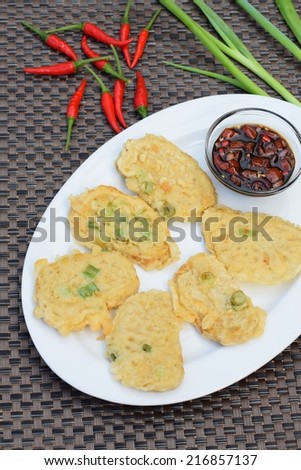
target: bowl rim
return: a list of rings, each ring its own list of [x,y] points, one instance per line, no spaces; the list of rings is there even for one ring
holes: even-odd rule
[[[209,155],[209,141],[214,129],[226,119],[236,114],[243,112],[258,112],[268,114],[275,116],[285,123],[294,133],[300,145],[300,158],[301,156],[301,132],[285,117],[275,112],[268,109],[256,107],[244,107],[232,110],[225,113],[216,119],[210,126],[207,131],[204,142],[205,146],[205,157],[207,165],[215,177],[227,188],[238,193],[252,197],[259,197],[276,195],[290,187],[299,177],[301,173],[301,165],[299,162],[299,168],[294,176],[294,177],[289,178],[285,184],[277,188],[259,192],[247,191],[228,183],[217,170],[212,161],[212,154]]]

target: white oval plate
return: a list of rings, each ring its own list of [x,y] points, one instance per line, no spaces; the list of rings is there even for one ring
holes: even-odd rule
[[[22,287],[22,300],[25,319],[29,332],[38,351],[50,368],[63,380],[84,393],[113,402],[132,405],[159,405],[175,403],[203,396],[228,386],[253,372],[269,361],[295,340],[301,333],[300,314],[298,310],[301,286],[301,278],[276,286],[243,285],[244,290],[252,297],[254,304],[267,310],[268,316],[264,335],[243,345],[224,347],[204,338],[190,325],[184,325],[181,334],[185,372],[184,380],[177,389],[165,392],[142,392],[123,386],[111,377],[108,361],[104,358],[105,342],[97,341],[97,335],[87,330],[64,337],[33,316],[34,304],[33,298],[35,281],[34,264],[37,259],[46,257],[53,262],[57,256],[69,253],[78,246],[70,237],[63,220],[67,217],[69,208],[68,197],[100,184],[111,185],[127,192],[122,179],[115,167],[115,162],[123,144],[128,138],[141,138],[146,132],[162,135],[196,158],[202,168],[208,172],[204,158],[204,142],[206,131],[215,119],[225,112],[245,106],[266,108],[285,116],[301,131],[301,109],[278,99],[236,94],[205,97],[176,105],[152,115],[129,128],[110,140],[91,155],[69,179],[54,198],[41,219],[28,249],[23,270]],[[255,206],[261,211],[276,215],[301,225],[301,180],[279,195],[263,198],[242,196],[225,188],[214,180],[220,203],[241,210],[250,210]],[[160,271],[146,272],[137,267],[141,284],[140,291],[152,288],[168,290],[167,282],[178,268],[189,256],[205,249],[203,242],[193,240],[191,229],[187,223],[185,240],[179,243],[182,254],[180,261]]]

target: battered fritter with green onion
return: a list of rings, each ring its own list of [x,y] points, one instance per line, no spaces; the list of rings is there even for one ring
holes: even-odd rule
[[[251,212],[242,212],[219,204],[206,210],[202,218],[202,230],[207,248],[210,252],[214,253],[219,260],[224,263],[228,270],[239,282],[252,282],[262,284],[275,284],[294,279],[301,271],[301,227],[296,225],[277,216],[273,216],[255,211]]]
[[[112,325],[109,310],[118,306],[139,289],[139,280],[132,264],[127,258],[116,252],[102,252],[98,248],[89,253],[81,253],[77,251],[59,258],[51,264],[45,259],[38,260],[35,265],[36,271],[35,299],[36,305],[34,314],[38,318],[43,318],[46,323],[55,328],[63,335],[67,335],[71,332],[79,331],[88,326],[94,331],[102,330],[104,335],[108,334]]]
[[[141,139],[131,139],[126,142],[116,164],[119,171],[125,178],[125,183],[130,190],[136,193],[160,214],[168,219],[174,216],[186,219],[191,216],[199,217],[205,209],[216,203],[217,198],[214,187],[209,177],[200,167],[197,161],[168,140],[161,136],[148,134]]]
[[[69,217],[73,235],[76,241],[88,247],[98,246],[109,251],[115,250],[123,254],[133,262],[138,264],[146,270],[161,269],[179,258],[179,250],[176,244],[169,240],[170,235],[165,219],[161,217],[144,201],[136,196],[126,194],[111,186],[98,186],[70,199],[71,207]]]
[[[254,307],[250,298],[243,292],[238,284],[227,271],[225,267],[214,255],[206,253],[198,253],[190,258],[175,274],[170,284],[174,308],[177,315],[181,320],[194,323],[202,334],[206,337],[220,343],[225,346],[243,343],[262,334],[264,330],[266,312],[258,307]]]
[[[184,374],[181,347],[179,339],[180,322],[174,314],[170,293],[156,290],[145,291],[132,296],[117,310],[113,323],[113,329],[106,339],[107,343],[106,355],[110,362],[112,373],[114,377],[125,385],[144,391],[165,391],[175,388],[181,383]]]

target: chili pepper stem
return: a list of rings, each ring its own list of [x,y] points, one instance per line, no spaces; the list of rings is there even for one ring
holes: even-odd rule
[[[112,44],[111,46],[110,46],[113,53],[116,65],[117,71],[120,77],[124,76],[123,75],[123,72],[122,72],[120,60],[116,49]]]
[[[66,141],[65,150],[69,150],[69,146],[70,146],[72,132],[73,126],[75,122],[75,118],[72,118],[68,117],[67,120],[67,134]]]
[[[107,87],[104,83],[102,79],[96,74],[94,70],[90,67],[86,65],[85,67],[94,77],[98,83],[101,88],[102,92],[107,92],[110,90]]]
[[[129,12],[132,4],[132,0],[128,0],[125,10],[122,22],[123,24],[128,23],[129,23]]]
[[[122,70],[120,61],[117,50],[116,49],[113,45],[109,46],[111,47],[114,57],[116,65],[117,71],[117,73],[113,73],[112,75],[113,75],[117,78],[122,80],[127,83],[131,82],[131,80],[126,78],[124,75]]]
[[[40,30],[40,29],[25,21],[21,21],[21,24],[29,30],[37,35],[44,41],[46,41],[47,37],[48,37],[49,33],[46,33]]]
[[[45,32],[48,33],[53,33],[66,31],[75,30],[82,30],[82,27],[83,29],[85,23],[77,23],[75,24],[68,25],[58,28],[50,29]]]
[[[138,114],[143,118],[146,118],[148,114],[147,112],[147,108],[144,106],[139,106],[139,107],[135,109]]]
[[[152,28],[153,25],[160,13],[162,9],[163,8],[158,8],[158,9],[152,17],[149,22],[145,27],[144,29],[148,31]]]
[[[77,68],[85,65],[86,64],[95,62],[101,60],[108,60],[111,58],[108,56],[101,56],[99,57],[92,58],[76,61],[74,63],[75,66],[77,70]]]

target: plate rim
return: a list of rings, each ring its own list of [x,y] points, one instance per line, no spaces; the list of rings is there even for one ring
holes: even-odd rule
[[[280,347],[272,347],[269,354],[262,359],[256,356],[253,366],[244,373],[234,374],[235,378],[218,385],[219,381],[215,381],[213,387],[203,393],[196,392],[189,395],[176,397],[177,393],[181,394],[180,388],[167,392],[147,392],[137,391],[132,400],[123,395],[118,399],[113,397],[101,396],[91,392],[84,386],[78,386],[77,382],[65,378],[58,368],[49,364],[49,359],[45,358],[38,340],[32,332],[28,320],[28,315],[26,298],[27,294],[26,289],[27,285],[26,276],[28,270],[32,248],[32,241],[30,240],[24,261],[22,273],[21,288],[22,310],[28,332],[39,354],[47,365],[59,378],[80,391],[96,398],[114,403],[136,406],[158,406],[178,403],[203,397],[230,386],[250,375],[283,351],[287,347],[301,334],[301,327],[297,334],[291,331],[283,339]],[[167,114],[177,116],[178,110],[182,110],[196,107],[202,109],[202,103],[206,104],[218,100],[231,104],[228,109],[235,109],[235,102],[241,101],[241,106],[253,106],[255,101],[260,100],[261,104],[265,103],[268,108],[276,105],[278,110],[283,109],[289,114],[295,114],[298,110],[301,118],[301,109],[295,105],[283,101],[276,98],[242,94],[227,94],[223,95],[213,95],[197,98],[173,105],[155,113],[108,140],[91,154],[69,177],[48,205],[42,216],[46,217],[50,207],[54,206],[63,193],[66,192],[78,175],[95,162],[99,153],[103,152],[112,145],[124,142],[134,133],[139,134],[142,129],[144,134],[148,123],[151,124]],[[251,350],[250,345],[255,343],[251,342],[240,345]],[[231,348],[224,350],[225,357],[229,356]],[[297,292],[293,288],[296,282],[290,288],[297,299]],[[205,366],[208,358],[201,358]],[[68,337],[63,340],[68,342]],[[268,333],[265,331],[265,338]]]

